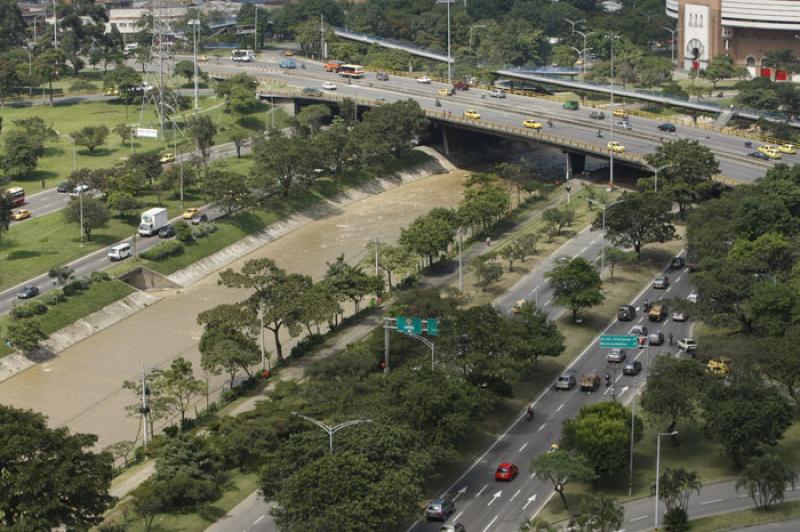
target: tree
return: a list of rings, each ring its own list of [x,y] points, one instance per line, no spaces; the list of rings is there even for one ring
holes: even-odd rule
[[[681,508],[677,507],[665,512],[663,520],[664,530],[667,532],[687,532],[690,530],[690,526],[687,511]]]
[[[237,125],[235,125],[228,129],[228,136],[233,143],[236,149],[237,158],[241,158],[241,149],[245,144],[250,137],[250,133],[245,129]]]
[[[66,70],[65,57],[61,49],[57,48],[48,48],[36,56],[33,62],[33,68],[38,78],[48,83],[50,104],[53,105],[53,82],[59,78]]]
[[[185,78],[189,81],[192,81],[194,77],[194,62],[186,60],[181,60],[176,63],[174,69],[174,74]],[[198,77],[199,75],[199,68],[198,70]]]
[[[554,288],[556,302],[571,309],[573,321],[577,320],[580,312],[585,309],[600,304],[605,298],[602,289],[602,281],[599,274],[592,264],[583,258],[577,257],[566,263],[558,265],[546,275]]]
[[[542,220],[546,223],[548,228],[547,231],[551,242],[553,236],[560,235],[564,227],[571,225],[574,220],[574,211],[568,207],[562,208],[547,208],[542,214]]]
[[[189,136],[195,141],[197,148],[200,153],[204,166],[208,163],[209,149],[213,144],[214,137],[217,132],[216,126],[211,118],[207,115],[194,115],[188,121],[186,130]]]
[[[252,377],[251,366],[257,363],[260,359],[260,352],[258,346],[252,336],[235,328],[219,326],[212,326],[205,329],[201,337],[199,347],[201,354],[201,365],[203,369],[214,374],[219,374],[223,371],[227,372],[230,378],[230,387],[234,386],[236,374],[240,369],[247,374],[248,378]]]
[[[664,503],[668,512],[677,509],[683,510],[685,513],[688,509],[688,503],[692,492],[695,492],[699,495],[702,488],[702,484],[696,471],[688,471],[682,468],[677,468],[673,469],[668,467],[660,477],[659,486],[659,497]]]
[[[151,397],[151,403],[153,410],[161,409],[160,415],[163,419],[175,415],[180,415],[181,427],[185,422],[185,414],[190,405],[193,398],[205,390],[205,384],[200,380],[194,377],[192,363],[181,356],[172,361],[167,369],[155,369],[151,371],[148,381],[150,385]]]
[[[476,279],[476,286],[480,287],[483,292],[487,291],[488,288],[502,277],[502,267],[496,261],[482,257],[476,257],[471,266],[471,267]]]
[[[91,451],[98,437],[88,434],[70,434],[66,428],[51,429],[42,415],[31,411],[0,405],[0,440],[4,441],[0,455],[0,504],[2,525],[11,530],[48,530],[64,526],[68,529],[87,529],[101,522],[105,511],[110,507],[114,499],[108,493],[113,473],[111,456],[107,453],[95,453]]]
[[[565,421],[562,436],[562,447],[566,450],[573,450],[585,457],[599,475],[608,475],[624,470],[628,462],[628,451],[630,447],[631,427],[631,414],[622,404],[612,401],[606,401],[583,406],[576,418]],[[635,422],[634,442],[641,440],[643,433],[643,423],[637,418]]]
[[[556,528],[543,518],[536,516],[525,519],[520,525],[519,532],[556,532]]]
[[[559,66],[570,67],[576,63],[577,58],[577,54],[571,47],[564,45],[558,45],[553,48],[550,60],[551,64]]]
[[[540,454],[530,462],[530,471],[539,477],[549,480],[553,485],[554,491],[559,494],[565,510],[568,510],[567,500],[564,494],[564,489],[569,482],[588,482],[594,480],[597,476],[590,463],[582,455],[574,455],[562,450]]]
[[[403,246],[381,243],[379,249],[379,261],[381,269],[385,272],[389,289],[391,290],[393,286],[393,281],[392,276],[396,273],[401,274],[413,271],[417,264],[417,260],[409,250]],[[368,248],[372,251],[370,258],[374,255],[374,243],[369,243]]]
[[[133,133],[132,129],[129,125],[122,123],[118,123],[112,130],[112,132],[118,135],[122,144],[127,144],[131,138]]]
[[[320,130],[323,124],[331,115],[331,108],[324,104],[314,104],[302,108],[295,118],[297,125],[298,132],[305,135],[316,135]]]
[[[23,84],[21,80],[17,70],[17,64],[8,58],[0,56],[0,108],[4,107],[6,98],[8,96],[19,86]],[[2,26],[2,21],[0,21],[0,26]]]
[[[119,215],[123,217],[127,215],[129,212],[140,208],[140,204],[133,195],[125,191],[117,191],[111,193],[108,198],[108,207],[114,210],[118,211]]]
[[[21,10],[18,4],[12,0],[0,0],[0,53],[22,46],[25,42],[26,30],[26,24]]]
[[[747,75],[746,69],[738,68],[734,65],[733,60],[729,55],[719,55],[714,57],[706,68],[700,71],[700,77],[708,80],[712,82],[713,91],[717,91],[717,84],[724,79],[729,79],[735,77],[743,77]]]
[[[746,490],[754,502],[757,509],[762,510],[768,510],[772,505],[783,501],[786,487],[790,484],[793,490],[798,480],[798,475],[784,463],[781,458],[773,454],[768,454],[754,458],[748,463],[736,485],[737,493],[742,487]]]
[[[612,209],[608,209],[606,216],[606,229],[608,237],[614,245],[624,247],[633,247],[635,253],[640,256],[642,246],[652,243],[661,243],[675,238],[675,228],[671,222],[671,200],[657,193],[648,191],[634,194],[624,194],[619,202]],[[602,226],[602,214],[594,222],[595,229]]]
[[[464,225],[468,225],[474,228],[479,227],[485,231],[509,211],[510,203],[508,194],[497,181],[493,178],[477,185],[468,185],[464,192],[464,197],[458,206],[458,216]]]
[[[360,302],[364,296],[370,293],[378,293],[382,291],[384,286],[382,278],[369,275],[365,273],[361,267],[349,265],[344,260],[344,254],[338,256],[335,262],[331,263],[327,263],[328,267],[325,277],[325,281],[337,296],[351,300],[354,305],[356,314],[359,310]]]
[[[563,335],[554,321],[550,320],[546,312],[539,308],[534,303],[526,302],[519,311],[518,319],[514,320],[514,324],[518,325],[515,332],[514,338],[522,343],[522,350],[527,353],[528,358],[533,362],[537,361],[539,357],[556,357],[563,353],[565,348]]]
[[[49,270],[48,275],[53,281],[55,285],[64,287],[63,286],[74,277],[74,270],[67,266],[61,266],[59,267],[54,267]]]
[[[714,407],[705,409],[706,430],[710,436],[722,444],[736,465],[740,467],[750,458],[758,453],[762,445],[774,446],[793,421],[793,410],[787,399],[776,389],[765,382],[761,376],[750,368],[734,367],[725,382],[718,380],[712,381],[707,387],[705,403]]]
[[[72,198],[68,204],[63,209],[63,218],[66,223],[71,223],[82,224],[83,230],[87,240],[91,240],[92,232],[97,228],[104,227],[110,218],[110,213],[104,204],[100,201],[91,197],[84,197],[82,201],[78,198]]]
[[[253,157],[255,161],[250,177],[253,186],[266,198],[279,190],[284,197],[288,197],[290,192],[295,185],[302,185],[309,180],[313,174],[313,162],[309,157],[310,143],[300,138],[290,138],[280,134],[276,134],[265,140],[259,138],[255,143],[253,149]]]
[[[706,199],[714,189],[714,185],[710,178],[719,171],[719,165],[710,149],[696,141],[685,139],[667,142],[657,147],[655,152],[644,157],[651,166],[658,168],[670,165],[660,172],[660,186],[665,194],[678,204],[681,216],[685,216],[686,208],[692,203]]]
[[[148,479],[131,492],[133,510],[137,515],[143,519],[146,532],[150,532],[152,529],[153,521],[157,514],[171,510],[170,499],[170,493],[164,489],[163,484],[153,479]]]
[[[2,233],[8,230],[10,225],[13,208],[11,200],[7,194],[0,188],[0,237],[2,237]]]
[[[273,333],[278,361],[283,360],[281,343],[279,335],[281,328],[286,327],[292,336],[296,336],[301,332],[299,318],[301,314],[300,302],[303,293],[310,288],[312,283],[309,277],[297,274],[290,274],[276,265],[274,261],[265,258],[246,261],[239,273],[229,268],[221,273],[219,283],[230,288],[248,288],[255,291],[247,301],[254,310],[258,309],[263,315],[265,327]]]
[[[142,76],[133,68],[124,64],[118,64],[115,69],[104,76],[104,88],[109,89],[117,89],[120,97],[126,105],[126,114],[127,112],[127,106],[132,102],[136,95],[136,91],[142,82]],[[147,48],[149,52],[150,47],[148,44]]]
[[[624,520],[624,509],[622,505],[614,499],[602,493],[588,495],[583,500],[579,512],[570,518],[570,524],[571,530],[577,530],[581,532],[612,532],[621,528]]]
[[[28,132],[23,129],[13,129],[5,134],[4,143],[4,153],[0,162],[5,173],[12,176],[21,176],[34,171],[37,165],[39,158],[44,155],[44,145],[41,138],[33,136]]]
[[[87,126],[76,132],[71,135],[76,144],[87,147],[90,154],[93,154],[96,148],[104,143],[109,133],[109,129],[106,126],[102,125],[100,126]]]
[[[763,66],[771,67],[777,70],[781,70],[791,74],[797,73],[800,69],[800,62],[794,54],[793,50],[786,48],[780,48],[778,49],[774,49],[767,52],[762,63]]]
[[[615,275],[616,267],[619,266],[626,267],[624,266],[632,265],[638,262],[638,258],[635,252],[627,252],[619,248],[611,246],[605,248],[605,264],[607,265],[612,280],[615,280]]]
[[[41,342],[46,341],[49,337],[42,329],[38,321],[33,319],[19,319],[10,321],[6,328],[6,339],[10,341],[14,347],[20,349],[23,353],[28,354],[33,352],[39,349]]]
[[[694,359],[688,358],[676,358],[668,356],[659,356],[654,359],[651,374],[654,378],[649,379],[644,389],[641,400],[642,408],[649,414],[665,425],[673,428],[680,422],[691,422],[698,418],[702,400],[702,391],[707,379],[703,365]]]
[[[241,117],[252,109],[256,102],[254,95],[255,90],[258,85],[258,81],[251,76],[242,73],[234,76],[217,84],[216,92],[217,96],[224,99],[226,112],[231,112]]]
[[[251,204],[250,190],[245,181],[240,174],[224,169],[211,169],[208,173],[202,183],[203,190],[208,199],[223,211],[226,217],[237,211],[247,207]]]
[[[414,220],[410,226],[401,230],[399,241],[400,245],[421,257],[427,258],[428,264],[432,264],[434,259],[438,259],[441,254],[445,253],[455,237],[457,227],[454,214],[446,209],[435,209],[425,215],[421,216]]]

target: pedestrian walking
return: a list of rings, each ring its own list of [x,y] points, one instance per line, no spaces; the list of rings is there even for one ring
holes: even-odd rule
[[[674,338],[672,333],[669,333],[668,337],[669,345],[670,347],[671,345],[672,347]]]
[[[491,245],[491,238],[489,237],[486,238],[486,243],[487,247]]]

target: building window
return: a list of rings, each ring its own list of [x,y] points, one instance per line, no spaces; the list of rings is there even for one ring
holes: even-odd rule
[[[761,66],[766,66],[767,59],[766,57],[762,57],[760,62]]]
[[[752,67],[756,65],[756,61],[754,57],[752,56],[748,56],[745,61],[746,66],[748,66]]]
[[[699,23],[698,27],[702,28],[703,26],[703,15],[699,15]]]

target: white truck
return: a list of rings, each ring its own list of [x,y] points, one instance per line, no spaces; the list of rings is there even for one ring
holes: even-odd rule
[[[157,234],[160,229],[168,224],[168,214],[166,208],[152,208],[142,213],[138,231],[139,235],[144,236],[151,236]]]
[[[245,62],[253,62],[256,58],[254,50],[244,50],[238,49],[232,51],[231,58],[232,61]]]

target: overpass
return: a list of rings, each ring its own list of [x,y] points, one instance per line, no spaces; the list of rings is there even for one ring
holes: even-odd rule
[[[724,113],[752,120],[763,118],[774,121],[786,121],[788,117],[779,113],[769,113],[756,110],[739,108],[732,111],[715,104],[706,102],[693,102],[649,91],[626,90],[614,88],[614,94],[622,98],[628,98],[688,109],[694,111],[719,114]],[[564,75],[574,75],[578,73],[577,69],[552,69],[550,66],[530,69],[502,69],[494,71],[497,75],[560,86],[566,89],[610,94],[612,88],[606,85],[563,79]],[[405,51],[413,55],[441,62],[448,62],[447,55],[407,43],[342,28],[334,28],[334,32],[337,37],[362,43]],[[788,122],[793,127],[800,128],[800,122]],[[455,59],[451,57],[449,62],[454,63]]]

